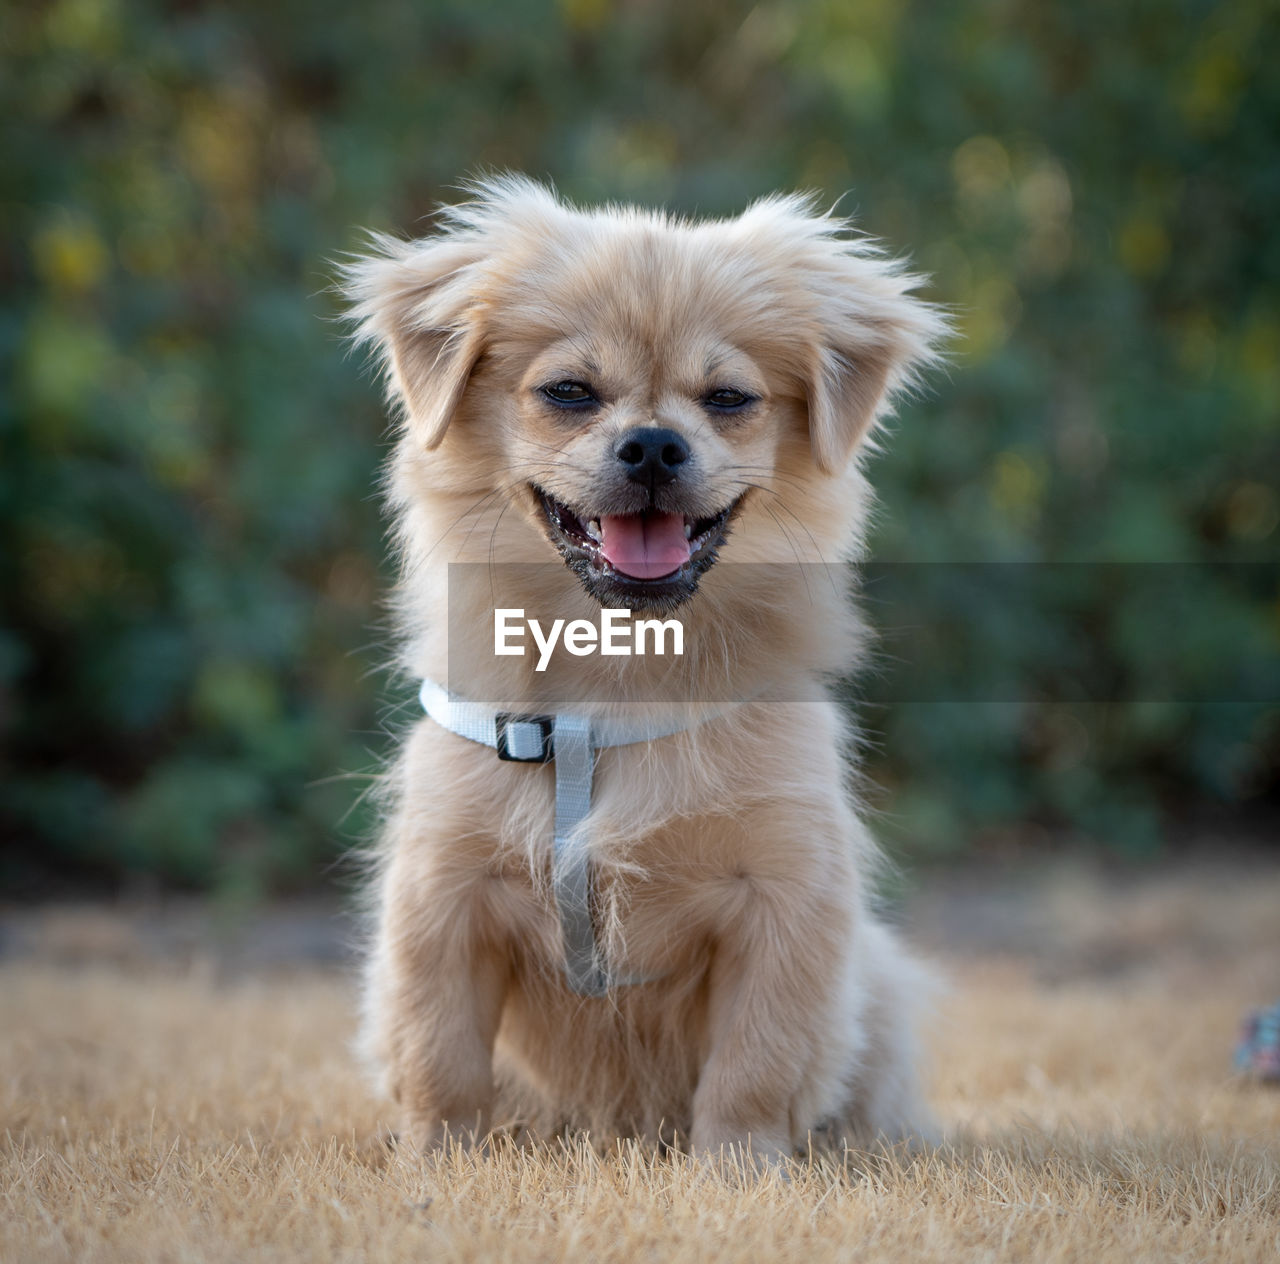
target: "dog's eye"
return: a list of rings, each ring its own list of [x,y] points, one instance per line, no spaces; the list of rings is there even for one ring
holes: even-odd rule
[[[723,411],[731,411],[739,409],[753,401],[753,397],[740,390],[725,387],[717,389],[708,394],[703,402],[715,409]]]
[[[596,396],[586,384],[575,380],[564,380],[541,387],[541,391],[543,395],[557,405],[564,407],[580,406],[596,402]]]

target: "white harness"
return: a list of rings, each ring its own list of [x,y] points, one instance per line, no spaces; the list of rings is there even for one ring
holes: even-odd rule
[[[580,995],[598,997],[617,987],[648,981],[646,976],[618,976],[609,972],[598,943],[591,910],[592,888],[588,837],[578,828],[590,811],[595,752],[602,748],[635,744],[673,735],[689,727],[688,722],[593,720],[569,713],[547,715],[500,712],[487,706],[457,698],[432,680],[423,680],[419,698],[428,717],[452,733],[495,750],[500,760],[530,763],[555,763],[555,801],[552,889],[563,937],[565,974],[570,988]]]

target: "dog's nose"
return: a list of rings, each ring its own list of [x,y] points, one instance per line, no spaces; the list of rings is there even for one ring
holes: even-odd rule
[[[685,439],[671,428],[643,427],[631,430],[623,436],[615,450],[615,455],[624,467],[628,478],[654,490],[657,486],[671,483],[677,478],[680,468],[692,455]]]

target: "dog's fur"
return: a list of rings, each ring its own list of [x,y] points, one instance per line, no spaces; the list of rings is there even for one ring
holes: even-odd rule
[[[366,1040],[413,1144],[432,1147],[451,1129],[483,1132],[495,1123],[495,1084],[518,1083],[544,1106],[541,1119],[617,1135],[674,1136],[700,1154],[738,1145],[768,1158],[789,1155],[815,1130],[853,1144],[929,1131],[917,1084],[913,1017],[927,977],[870,908],[875,851],[848,789],[849,732],[823,681],[855,664],[864,638],[844,587],[803,564],[844,563],[857,554],[870,500],[859,459],[893,396],[931,359],[946,322],[910,293],[918,280],[801,197],[768,197],[733,220],[692,223],[633,209],[572,210],[541,184],[507,176],[480,183],[434,236],[408,243],[381,237],[343,278],[359,337],[379,352],[402,424],[388,483],[403,565],[399,602],[404,668],[519,712],[573,707],[590,715],[625,712],[639,700],[670,699],[663,715],[687,702],[688,729],[674,736],[599,752],[589,830],[600,940],[610,963],[655,980],[584,1000],[564,984],[561,935],[549,886],[554,767],[511,763],[423,718],[412,727],[391,779],[392,807],[378,859],[376,934],[366,984]],[[683,658],[576,658],[535,675],[533,658],[474,656],[447,644],[449,624],[488,637],[494,601],[544,619],[594,617],[602,593],[558,559],[539,489],[580,514],[636,512],[635,487],[617,474],[618,442],[637,425],[674,430],[690,450],[674,492],[691,520],[735,506],[714,567],[647,604],[677,611],[687,627]],[[449,592],[448,564],[497,562],[502,579]],[[586,381],[599,399],[584,412],[553,405],[544,386]],[[723,411],[706,401],[725,384],[749,395],[747,406]]]

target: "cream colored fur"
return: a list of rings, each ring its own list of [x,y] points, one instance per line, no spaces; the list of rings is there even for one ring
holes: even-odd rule
[[[408,243],[384,238],[345,272],[358,335],[379,353],[401,425],[388,483],[403,571],[398,598],[403,668],[518,712],[571,703],[586,712],[680,711],[691,727],[673,737],[600,752],[588,830],[599,897],[601,942],[612,965],[659,979],[586,1000],[564,986],[560,934],[549,886],[554,769],[508,762],[422,718],[411,730],[390,780],[392,806],[379,853],[376,931],[366,980],[366,1043],[401,1114],[402,1135],[420,1147],[501,1122],[508,1088],[537,1103],[540,1126],[590,1127],[598,1135],[674,1136],[700,1153],[741,1146],[767,1158],[791,1154],[815,1130],[853,1144],[928,1132],[915,1074],[914,1016],[926,976],[870,907],[876,853],[848,788],[849,732],[823,680],[856,664],[865,638],[837,568],[858,554],[870,496],[859,462],[878,417],[932,354],[945,322],[910,293],[917,280],[799,197],[766,198],[733,220],[691,223],[628,208],[572,210],[545,187],[511,176],[482,183],[434,236]],[[495,599],[537,617],[594,618],[597,606],[552,549],[531,483],[569,504],[587,506],[622,431],[651,423],[676,429],[697,455],[706,514],[747,493],[717,562],[684,608],[685,657],[558,659],[539,677],[530,657],[494,660],[482,638],[449,646],[448,626],[485,628]],[[610,405],[590,422],[553,414],[536,393],[545,381],[593,374]],[[717,374],[761,397],[743,421],[724,425],[699,403]],[[448,588],[449,563],[497,563],[493,587]]]

